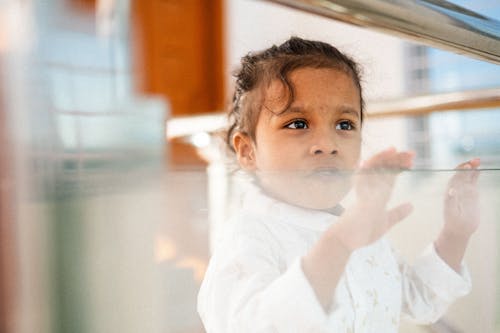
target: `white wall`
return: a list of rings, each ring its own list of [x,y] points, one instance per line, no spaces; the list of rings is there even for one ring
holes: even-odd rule
[[[315,15],[306,13],[287,7],[264,1],[246,0],[228,0],[226,4],[227,18],[227,56],[229,68],[235,68],[239,63],[239,59],[249,51],[263,49],[268,47],[275,43],[280,43],[293,35],[306,38],[322,40],[330,43],[357,59],[362,65],[365,71],[365,90],[367,99],[392,97],[400,95],[404,92],[403,61],[402,53],[404,44],[401,40],[394,37],[360,28]]]

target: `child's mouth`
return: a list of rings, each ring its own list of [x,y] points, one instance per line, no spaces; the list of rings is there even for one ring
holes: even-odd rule
[[[322,179],[326,181],[327,180],[338,180],[347,179],[351,178],[353,174],[353,170],[340,169],[336,167],[320,167],[322,168],[317,168],[311,171],[308,175],[308,177]]]
[[[311,171],[311,176],[316,177],[324,177],[326,178],[337,177],[341,176],[342,172],[340,172],[338,168],[332,167],[325,167],[321,168],[314,169],[312,173]]]

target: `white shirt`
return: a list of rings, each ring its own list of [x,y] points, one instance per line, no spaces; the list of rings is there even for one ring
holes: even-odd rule
[[[457,298],[468,293],[471,287],[469,274],[463,266],[460,276],[436,254],[433,245],[411,266],[399,261],[387,240],[383,239],[352,253],[334,294],[331,309],[327,314],[320,304],[300,265],[301,259],[329,226],[336,221],[337,217],[328,213],[296,207],[265,196],[258,188],[252,188],[246,195],[242,209],[229,222],[232,228],[217,247],[211,260],[198,296],[198,310],[207,333],[314,332],[363,332],[384,333],[397,332],[401,314],[406,315],[420,323],[429,323],[437,320],[446,310],[447,306]]]

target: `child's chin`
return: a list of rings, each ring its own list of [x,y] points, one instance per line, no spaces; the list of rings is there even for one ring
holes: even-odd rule
[[[312,209],[321,210],[327,210],[332,208],[338,205],[340,201],[346,196],[341,194],[337,192],[335,193],[323,193],[323,196],[315,194],[312,194],[308,196],[300,197],[295,198],[295,204],[303,207]]]
[[[333,178],[326,181],[324,179],[300,177],[276,177],[271,177],[261,178],[260,185],[270,194],[286,202],[306,208],[317,209],[328,209],[336,206],[346,195],[349,191],[352,185],[350,177],[343,177]]]
[[[278,193],[278,197],[289,203],[306,208],[320,210],[326,210],[334,207],[338,205],[340,201],[342,201],[348,192],[350,187],[349,184],[335,184],[338,186],[312,186],[297,188],[293,190],[285,191]]]

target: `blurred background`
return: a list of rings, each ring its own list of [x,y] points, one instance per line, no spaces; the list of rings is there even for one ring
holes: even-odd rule
[[[497,61],[478,60],[428,46],[423,42],[352,25],[288,5],[295,1],[221,0],[0,0],[0,332],[17,333],[141,332],[204,333],[196,312],[196,296],[212,250],[244,187],[244,179],[232,177],[218,133],[225,125],[224,110],[232,91],[232,73],[245,53],[280,43],[292,35],[329,42],[356,58],[362,64],[368,116],[364,130],[363,155],[368,156],[390,145],[417,152],[416,171],[402,173],[393,199],[414,201],[415,213],[389,234],[398,249],[410,262],[439,230],[442,193],[455,165],[472,157],[481,157],[483,170],[480,177],[482,224],[466,255],[473,279],[473,292],[455,304],[441,321],[429,327],[403,323],[402,332],[500,332],[500,266],[498,262],[500,227],[500,61],[500,2],[492,0],[427,1],[451,10],[455,4],[475,12],[468,30],[482,29],[490,34]]]

